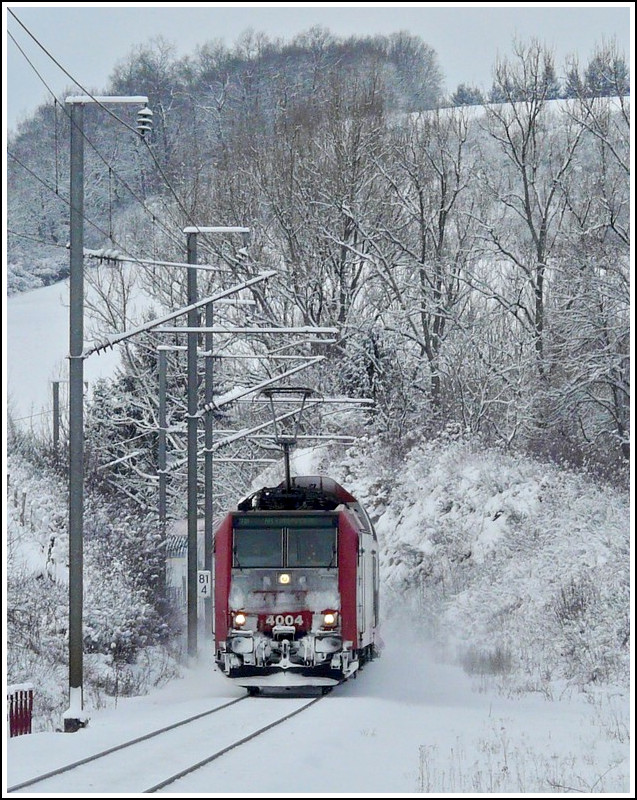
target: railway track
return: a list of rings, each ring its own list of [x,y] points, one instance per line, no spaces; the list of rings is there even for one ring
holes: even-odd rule
[[[44,793],[97,792],[154,793],[172,784],[303,711],[321,700],[322,696],[310,698],[261,698],[245,703],[249,698],[245,696],[160,729],[7,788],[7,793],[18,792],[23,789]],[[241,708],[229,709],[239,703]]]

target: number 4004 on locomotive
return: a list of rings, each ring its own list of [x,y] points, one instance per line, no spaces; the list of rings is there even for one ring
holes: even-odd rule
[[[255,694],[265,687],[322,686],[324,690],[356,674],[362,665],[378,655],[379,575],[379,551],[376,533],[364,509],[351,494],[331,478],[320,476],[299,476],[274,488],[264,488],[247,498],[226,516],[215,532],[215,663],[227,677]]]

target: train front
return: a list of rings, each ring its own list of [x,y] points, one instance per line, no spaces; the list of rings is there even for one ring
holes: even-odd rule
[[[356,671],[356,573],[358,534],[344,511],[245,511],[229,514],[217,530],[215,538],[215,629],[216,663],[225,674],[250,691],[269,686],[331,686],[343,680]]]

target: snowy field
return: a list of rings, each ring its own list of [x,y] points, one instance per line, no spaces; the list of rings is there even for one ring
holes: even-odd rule
[[[65,381],[68,377],[67,357],[69,350],[69,280],[12,296],[6,299],[6,373],[8,407],[25,428],[32,426],[34,430],[50,430],[52,407],[52,381]],[[89,385],[100,377],[110,377],[119,363],[119,355],[115,349],[89,358],[85,362],[84,376]],[[61,400],[67,395],[61,388]]]
[[[54,284],[11,296],[5,299],[6,349],[5,376],[8,408],[23,428],[32,428],[36,431],[50,431],[52,427],[52,381],[67,381],[68,375],[69,329],[69,279]],[[84,339],[86,345],[92,343],[96,332],[102,337],[105,323],[96,319],[90,307],[92,303],[102,305],[93,283],[99,285],[101,292],[112,283],[114,296],[123,288],[126,293],[127,322],[118,324],[117,330],[129,329],[140,321],[145,310],[150,304],[147,294],[140,289],[135,268],[130,264],[126,263],[115,270],[105,266],[90,265],[85,268],[84,293]],[[113,376],[120,362],[118,347],[89,356],[84,362],[84,378],[89,393],[93,383],[99,379]],[[66,386],[63,382],[60,388],[60,403],[67,404]]]
[[[385,645],[381,658],[366,666],[358,678],[336,688],[323,702],[181,780],[178,793],[243,796],[247,794],[362,794],[366,795],[428,793],[534,793],[606,793],[628,796],[629,769],[627,733],[617,728],[617,709],[602,708],[578,695],[566,693],[557,703],[537,694],[509,700],[488,690],[478,691],[460,669],[436,662],[435,654],[396,619],[385,621]],[[75,734],[39,733],[10,739],[7,750],[7,782],[9,786],[144,733],[244,693],[232,686],[212,666],[211,660],[202,656],[194,668],[185,671],[184,677],[145,697],[120,699],[116,708],[95,712],[87,728]],[[109,781],[96,778],[81,794],[109,793]],[[260,697],[246,701],[258,705]]]

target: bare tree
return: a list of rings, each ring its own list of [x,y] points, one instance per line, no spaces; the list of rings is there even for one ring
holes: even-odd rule
[[[515,43],[515,61],[502,60],[495,67],[495,84],[501,92],[504,102],[486,107],[487,129],[502,157],[499,168],[484,173],[485,188],[493,199],[494,217],[483,221],[484,234],[495,255],[511,268],[507,278],[510,287],[497,286],[487,277],[482,288],[510,311],[533,338],[538,374],[545,375],[546,280],[552,253],[560,232],[565,206],[564,188],[569,179],[583,129],[567,119],[557,127],[547,106],[553,57],[536,41],[527,46]]]
[[[441,360],[445,339],[460,310],[466,290],[461,277],[470,251],[469,244],[472,234],[472,216],[466,212],[472,203],[467,189],[470,174],[466,160],[468,121],[460,110],[449,109],[438,112],[430,112],[408,120],[394,130],[390,156],[376,161],[385,183],[385,215],[368,235],[375,240],[375,267],[393,308],[399,309],[403,331],[416,345],[419,357],[427,360],[429,379],[426,391],[435,409],[439,409],[442,401]]]

